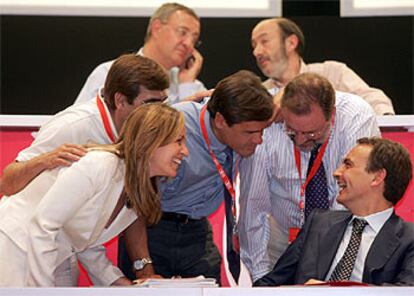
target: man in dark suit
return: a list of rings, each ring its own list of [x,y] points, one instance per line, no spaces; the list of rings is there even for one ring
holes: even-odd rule
[[[279,260],[272,271],[254,283],[255,286],[266,286],[313,283],[322,281],[354,281],[377,285],[414,285],[414,224],[405,222],[395,214],[394,207],[402,197],[412,177],[412,165],[408,152],[399,144],[385,139],[373,138],[363,138],[358,140],[358,144],[348,154],[334,174],[340,189],[337,200],[346,207],[349,211],[329,211],[315,210],[309,217],[297,238],[288,248]]]

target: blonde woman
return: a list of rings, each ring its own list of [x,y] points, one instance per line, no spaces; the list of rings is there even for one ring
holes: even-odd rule
[[[124,126],[118,141],[112,145],[102,145],[89,148],[88,154],[70,167],[46,171],[33,180],[25,189],[15,195],[3,198],[0,204],[0,286],[41,286],[76,285],[77,276],[71,274],[70,266],[75,254],[83,264],[95,285],[126,285],[130,283],[116,266],[107,259],[102,244],[117,235],[140,216],[149,224],[156,223],[160,217],[160,201],[157,188],[157,180],[159,176],[174,177],[183,157],[188,155],[185,139],[184,117],[181,113],[164,104],[148,104],[140,107],[131,114]]]

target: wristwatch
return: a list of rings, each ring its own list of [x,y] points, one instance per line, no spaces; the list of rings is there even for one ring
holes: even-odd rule
[[[147,264],[152,264],[152,259],[149,257],[143,257],[145,258],[135,260],[133,264],[133,266],[135,270],[142,270],[145,266]]]

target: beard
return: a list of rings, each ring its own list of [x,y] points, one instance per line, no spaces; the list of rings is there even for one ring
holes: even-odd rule
[[[288,66],[288,59],[286,49],[284,45],[284,42],[282,42],[279,51],[275,54],[273,59],[270,59],[272,62],[271,68],[267,71],[264,69],[262,69],[263,74],[270,78],[280,81],[283,77],[285,72]]]

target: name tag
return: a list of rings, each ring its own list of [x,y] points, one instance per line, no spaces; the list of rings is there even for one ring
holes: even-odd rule
[[[289,241],[288,241],[290,245],[294,240],[295,240],[298,234],[301,229],[302,228],[297,228],[291,227],[289,230]]]

